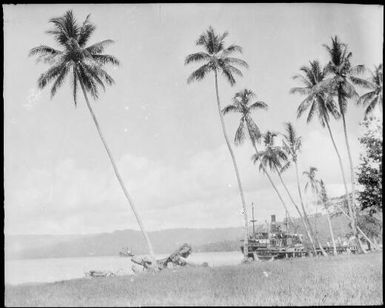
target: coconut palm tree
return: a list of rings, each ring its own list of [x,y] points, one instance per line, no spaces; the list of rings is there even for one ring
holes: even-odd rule
[[[368,116],[372,113],[376,106],[380,107],[381,114],[382,114],[383,96],[383,71],[382,64],[378,65],[380,66],[376,66],[374,72],[369,71],[370,75],[369,79],[362,83],[361,82],[361,86],[365,88],[371,90],[364,94],[358,99],[357,104],[361,104],[366,106],[364,119],[366,120]]]
[[[302,117],[308,111],[306,119],[308,124],[314,119],[316,114],[322,127],[326,127],[331,141],[338,159],[341,175],[344,186],[347,204],[349,209],[349,213],[351,214],[353,210],[352,201],[349,197],[348,187],[342,160],[339,150],[335,141],[333,133],[330,126],[330,118],[339,119],[341,115],[335,102],[332,95],[327,91],[331,90],[326,88],[322,85],[326,81],[327,69],[322,67],[317,60],[309,62],[309,66],[303,66],[299,69],[303,74],[298,74],[293,77],[295,80],[299,80],[302,83],[303,87],[295,87],[290,90],[290,93],[304,95],[305,99],[301,102],[297,109],[297,118]]]
[[[79,85],[83,95],[87,106],[112,165],[114,171],[117,178],[140,227],[147,244],[154,265],[156,264],[153,250],[151,242],[146,232],[142,221],[137,211],[132,198],[129,194],[121,177],[112,154],[104,137],[97,119],[89,100],[88,95],[96,100],[99,95],[99,88],[105,89],[106,85],[112,85],[115,81],[104,69],[105,65],[109,64],[114,65],[119,65],[118,59],[113,56],[104,53],[105,47],[114,42],[111,40],[104,40],[86,47],[89,40],[96,28],[89,20],[89,14],[81,26],[76,20],[72,11],[67,11],[63,16],[50,19],[49,22],[53,24],[53,29],[46,32],[53,36],[56,42],[61,49],[59,50],[45,45],[41,45],[31,49],[29,56],[38,56],[38,60],[42,60],[51,65],[49,69],[40,76],[38,80],[38,87],[42,89],[51,83],[51,99],[63,84],[66,77],[71,75],[72,81],[72,89],[74,104],[77,105],[78,100],[77,96],[79,89]]]
[[[309,167],[309,171],[304,171],[303,174],[306,175],[308,181],[305,185],[305,189],[304,187],[305,192],[307,191],[310,186],[311,190],[314,194],[318,201],[318,183],[316,178],[316,174],[317,168],[313,167]],[[317,218],[318,220],[317,213],[317,209],[318,204],[316,202],[316,206],[315,225],[315,236],[323,255],[327,255],[318,239],[317,226]]]
[[[256,101],[252,103],[252,101],[256,96],[254,92],[245,88],[244,90],[237,92],[233,98],[233,103],[225,107],[222,111],[224,115],[231,113],[238,113],[242,116],[237,130],[234,139],[234,143],[237,145],[241,145],[248,135],[256,154],[258,154],[257,143],[261,140],[261,135],[260,130],[258,126],[252,118],[251,113],[255,110],[267,110],[268,107],[267,104],[262,101]],[[268,171],[263,164],[261,167],[264,173],[267,176],[270,183],[275,191],[286,211],[287,211],[287,206],[279,191],[275,185]],[[291,223],[294,224],[290,216],[288,216]],[[310,240],[312,243],[312,239],[310,236]],[[307,230],[307,227],[304,228]]]
[[[265,151],[256,151],[258,152],[251,157],[254,163],[259,162],[259,170],[263,170],[266,174],[267,168],[269,168],[269,170],[277,173],[284,187],[287,189],[285,184],[280,174],[280,170],[282,169],[283,165],[287,160],[286,154],[281,147],[274,145],[274,139],[278,134],[274,132],[268,131],[263,135],[263,140],[265,147]],[[314,251],[315,253],[315,247],[313,239],[305,223],[305,229]],[[282,203],[284,207],[290,221],[293,226],[295,226],[292,220],[287,207],[281,196],[280,198]],[[280,197],[278,189],[273,186]],[[296,207],[298,211],[298,207],[296,206]]]
[[[350,170],[352,195],[351,210],[350,214],[353,218],[352,228],[354,237],[358,240],[361,252],[365,252],[357,236],[358,233],[356,220],[355,193],[354,169],[347,131],[345,115],[347,110],[347,106],[348,100],[357,100],[359,96],[355,89],[354,85],[360,85],[365,84],[365,80],[358,77],[358,75],[363,73],[365,69],[363,65],[352,66],[351,61],[352,53],[348,51],[348,47],[347,44],[341,42],[337,36],[332,39],[331,46],[323,45],[326,49],[330,57],[329,62],[326,67],[327,73],[332,76],[325,80],[322,85],[324,87],[337,98],[339,110],[342,120],[346,147],[348,154]]]
[[[317,194],[320,201],[323,205],[323,206],[326,211],[327,221],[328,219],[329,230],[332,242],[334,255],[337,255],[337,251],[336,246],[331,220],[329,209],[330,205],[329,200],[327,194],[326,188],[322,179],[318,181],[319,189],[317,189]]]
[[[266,171],[268,170],[279,173],[279,169],[283,168],[282,162],[286,160],[287,157],[283,150],[279,147],[274,145],[274,137],[277,136],[277,133],[271,131],[267,131],[263,136],[263,142],[266,148],[262,151],[257,150],[255,154],[253,154],[252,159],[255,165],[259,161],[259,170],[264,172],[266,175],[270,173]],[[295,226],[287,207],[280,194],[278,190],[271,179],[270,175],[269,178],[283,205],[287,214],[292,225]]]
[[[299,135],[298,137],[297,134],[292,123],[288,122],[289,123],[285,123],[285,128],[286,132],[283,136],[282,144],[285,151],[289,159],[280,171],[280,175],[284,171],[288,169],[292,163],[294,163],[296,174],[297,189],[299,194],[301,207],[303,212],[303,216],[297,205],[294,201],[291,194],[284,183],[283,180],[281,181],[290,199],[295,206],[302,220],[307,232],[312,233],[311,226],[308,216],[305,209],[300,184],[298,170],[298,153],[300,152],[302,145],[302,139]]]
[[[186,81],[189,83],[195,81],[200,81],[206,77],[210,72],[214,73],[214,80],[217,104],[222,130],[233,164],[236,175],[243,211],[245,225],[244,244],[244,254],[247,259],[248,255],[248,251],[247,247],[248,241],[248,226],[247,209],[243,190],[236,160],[227,134],[222,112],[219,94],[218,81],[218,74],[221,73],[227,80],[232,87],[235,83],[234,75],[243,76],[241,71],[238,67],[248,68],[248,64],[244,60],[231,56],[235,53],[241,53],[242,49],[240,46],[232,44],[228,46],[225,46],[225,39],[228,35],[228,31],[222,34],[216,33],[211,26],[205,32],[201,34],[196,42],[196,45],[202,47],[203,51],[198,52],[188,55],[185,60],[185,65],[196,62],[203,63],[199,68],[193,71]]]

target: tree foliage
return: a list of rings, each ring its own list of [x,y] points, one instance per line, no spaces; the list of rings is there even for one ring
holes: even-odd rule
[[[357,172],[358,182],[361,186],[357,197],[360,204],[360,210],[368,209],[372,212],[382,211],[382,148],[383,144],[382,137],[382,122],[373,119],[371,120],[363,121],[362,125],[366,130],[363,136],[359,139],[361,144],[365,149],[364,153],[360,155],[361,162]]]

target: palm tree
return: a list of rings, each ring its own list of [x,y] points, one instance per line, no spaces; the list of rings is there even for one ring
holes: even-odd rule
[[[135,207],[134,203],[125,186],[110,150],[103,135],[95,114],[88,98],[88,93],[95,101],[99,95],[99,88],[105,89],[105,85],[112,85],[114,82],[113,78],[103,69],[106,64],[119,65],[118,59],[113,56],[104,53],[105,47],[114,42],[111,40],[104,40],[87,47],[86,45],[96,28],[94,24],[90,23],[88,15],[83,24],[79,25],[73,15],[72,11],[67,11],[63,16],[50,19],[49,22],[53,24],[53,29],[46,32],[52,35],[57,43],[61,47],[61,51],[45,45],[41,45],[31,49],[29,56],[38,56],[38,60],[42,60],[52,66],[38,78],[38,87],[42,89],[46,87],[49,83],[52,83],[51,94],[51,99],[68,75],[72,76],[72,90],[75,107],[77,104],[77,94],[80,86],[88,108],[100,137],[110,160],[116,176],[135,216],[146,241],[153,264],[156,264],[153,250],[151,242],[145,230],[141,219]]]
[[[235,83],[234,75],[243,76],[241,70],[236,66],[248,68],[248,64],[243,60],[230,56],[237,52],[241,53],[242,49],[240,46],[232,44],[232,45],[225,47],[225,39],[228,35],[228,31],[218,35],[210,25],[207,31],[201,34],[196,42],[196,45],[203,47],[204,51],[194,53],[187,56],[185,60],[185,65],[195,62],[204,63],[188,77],[187,82],[200,81],[206,77],[210,72],[214,72],[214,77],[217,105],[219,115],[222,129],[226,144],[230,153],[235,171],[242,204],[245,224],[244,245],[244,254],[246,259],[248,256],[248,223],[246,203],[236,160],[227,134],[223,117],[221,110],[221,105],[219,96],[218,81],[218,73],[221,73],[227,79],[232,87]]]
[[[350,60],[352,56],[352,53],[348,51],[348,48],[346,44],[341,42],[337,36],[332,39],[331,46],[324,45],[330,56],[330,60],[326,67],[326,69],[331,78],[325,80],[322,86],[329,90],[329,92],[337,97],[339,110],[342,120],[346,146],[348,154],[350,168],[352,196],[351,209],[351,213],[350,214],[353,218],[352,224],[353,234],[359,243],[362,252],[365,252],[357,235],[358,233],[356,220],[355,193],[354,169],[348,137],[345,116],[347,108],[347,104],[348,100],[357,100],[359,96],[354,87],[354,84],[364,85],[366,81],[356,76],[366,71],[363,65],[359,65],[352,67]]]
[[[349,213],[352,213],[352,200],[348,197],[349,195],[342,159],[333,135],[330,125],[330,118],[332,117],[336,119],[340,118],[340,113],[333,99],[333,97],[324,86],[322,86],[326,79],[327,69],[322,67],[318,61],[311,61],[309,66],[303,66],[299,69],[303,74],[296,74],[293,78],[300,81],[304,85],[301,87],[294,87],[289,92],[293,94],[297,93],[306,96],[304,100],[300,104],[297,109],[297,119],[304,115],[308,109],[307,119],[307,123],[309,123],[314,119],[314,115],[317,115],[319,121],[322,127],[326,126],[330,138],[338,159],[341,174],[344,186],[347,204],[349,209]]]
[[[313,167],[309,167],[309,171],[304,171],[303,174],[307,176],[308,181],[305,185],[305,192],[307,191],[310,186],[313,193],[314,193],[318,201],[318,189],[317,185],[318,185],[315,175],[316,176],[315,172],[317,171],[317,168]],[[323,255],[327,255],[318,239],[317,224],[317,210],[316,210],[315,221],[315,236]],[[316,204],[316,209],[317,209],[317,202]]]
[[[331,221],[329,209],[330,206],[329,201],[327,194],[326,188],[322,179],[318,181],[319,186],[319,190],[317,192],[319,199],[322,203],[326,211],[329,228],[329,230],[331,237],[333,247],[333,251],[334,255],[337,255],[336,243],[335,242],[334,234]]]
[[[284,171],[288,169],[292,161],[295,165],[297,188],[300,199],[301,207],[303,212],[303,216],[297,205],[294,201],[289,191],[283,181],[281,181],[286,190],[287,193],[290,199],[295,206],[299,214],[307,232],[309,233],[313,233],[311,229],[311,225],[306,212],[304,205],[300,184],[298,170],[298,153],[300,152],[302,145],[302,137],[298,136],[291,122],[285,123],[286,133],[287,134],[283,134],[283,148],[290,159],[287,162],[280,171],[280,175]]]
[[[257,96],[255,94],[252,90],[244,89],[244,90],[237,92],[233,98],[233,103],[225,107],[222,111],[224,115],[232,112],[241,114],[241,119],[237,130],[235,135],[234,142],[237,146],[238,145],[242,144],[247,136],[248,136],[252,144],[255,151],[255,154],[259,154],[256,143],[260,141],[261,137],[260,129],[251,116],[252,111],[257,110],[267,110],[268,107],[267,104],[262,101],[256,101],[253,103],[250,101]],[[263,164],[261,167],[266,176],[267,176],[270,183],[277,194],[280,200],[286,211],[287,211],[287,207],[285,202],[282,197],[279,191],[275,185],[268,171]],[[289,215],[289,219],[292,224],[294,224],[290,216]],[[312,243],[312,239],[310,235],[310,240]],[[307,227],[304,228],[307,230]]]
[[[360,85],[365,88],[370,90],[370,92],[365,93],[358,99],[357,104],[366,105],[365,114],[365,121],[369,115],[370,115],[377,105],[380,107],[381,114],[382,114],[383,96],[383,71],[382,64],[375,67],[374,73],[371,71],[369,71],[371,75],[370,78]]]
[[[279,171],[282,167],[282,162],[287,159],[286,155],[280,147],[274,145],[274,137],[277,136],[277,133],[271,131],[267,131],[263,136],[263,141],[265,146],[265,150],[261,151],[257,151],[253,154],[252,159],[255,165],[259,161],[259,170],[264,172],[268,176],[267,167],[272,171],[279,173]],[[292,225],[295,226],[290,215],[287,207],[280,194],[278,190],[271,179],[269,174],[269,178],[283,205],[287,214]]]

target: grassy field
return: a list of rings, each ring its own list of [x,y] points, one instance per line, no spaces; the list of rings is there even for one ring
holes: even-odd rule
[[[382,253],[373,253],[366,255],[353,255],[347,256],[308,258],[209,268],[184,268],[177,270],[165,270],[155,274],[149,273],[137,275],[94,279],[79,279],[46,284],[11,286],[5,286],[5,306],[141,306],[150,305],[154,306],[189,305],[333,305],[383,305]]]

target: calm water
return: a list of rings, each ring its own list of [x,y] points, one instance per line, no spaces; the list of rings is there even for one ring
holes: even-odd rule
[[[51,282],[76,278],[80,278],[84,277],[84,273],[93,270],[100,270],[118,272],[118,274],[131,274],[131,264],[130,258],[115,256],[110,257],[91,257],[69,258],[36,259],[16,260],[5,260],[5,284],[16,284],[36,282]],[[197,253],[192,253],[186,261],[199,264],[206,262],[211,266],[232,265],[239,264],[242,259],[242,255],[240,251],[234,252],[219,252]],[[162,258],[167,255],[158,255],[157,258]]]

